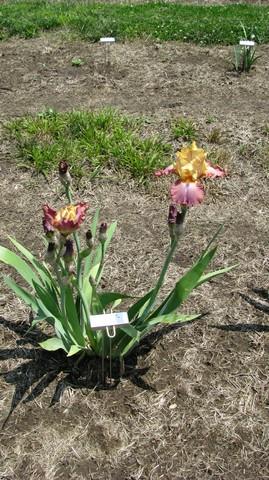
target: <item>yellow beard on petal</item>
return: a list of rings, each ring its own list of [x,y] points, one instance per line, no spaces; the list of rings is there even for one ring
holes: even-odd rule
[[[76,207],[73,205],[68,205],[68,206],[61,208],[57,213],[55,217],[55,223],[59,223],[64,220],[65,221],[73,221],[73,223],[76,219]]]

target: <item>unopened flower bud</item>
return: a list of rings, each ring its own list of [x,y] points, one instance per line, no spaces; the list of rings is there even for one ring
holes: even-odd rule
[[[59,175],[61,183],[65,186],[70,185],[71,183],[71,176],[68,169],[69,169],[69,166],[67,162],[65,161],[60,161],[59,164],[58,168],[59,170]]]
[[[89,228],[86,233],[86,242],[87,246],[91,249],[93,246],[94,242],[91,230]]]
[[[69,167],[67,162],[65,161],[60,161],[59,164],[59,174],[62,175],[67,173]]]
[[[176,222],[177,214],[177,212],[178,214],[177,209],[175,205],[170,205],[169,207],[168,220],[168,224],[175,224]]]
[[[183,232],[183,225],[185,217],[187,210],[187,208],[182,207],[180,213],[177,209],[175,205],[170,205],[169,209],[168,218],[168,224],[170,236],[171,240],[172,240],[179,237]]]
[[[47,251],[45,257],[46,261],[50,262],[48,263],[53,263],[55,259],[56,255],[56,244],[54,242],[50,242],[48,245]]]
[[[187,210],[187,208],[183,208],[182,206],[181,212],[177,212],[175,228],[175,236],[178,238],[183,232],[183,226],[185,217]]]
[[[42,221],[44,232],[47,238],[50,239],[53,237],[55,231],[53,227],[50,222],[47,221],[44,217]]]
[[[107,231],[107,224],[108,223],[105,222],[101,223],[101,224],[99,228],[99,241],[102,243],[106,241],[107,237],[106,233]]]
[[[74,247],[73,240],[69,239],[67,239],[65,243],[65,250],[63,255],[63,259],[66,265],[66,266],[70,265],[73,260],[74,256]]]

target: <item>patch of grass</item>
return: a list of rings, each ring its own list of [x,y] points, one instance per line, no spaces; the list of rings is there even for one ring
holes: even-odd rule
[[[19,35],[27,38],[35,36],[46,30],[61,28],[67,28],[78,33],[81,37],[93,41],[99,40],[101,36],[114,36],[120,39],[129,39],[149,37],[162,41],[173,40],[187,41],[202,44],[237,44],[242,35],[241,25],[244,24],[247,34],[254,34],[258,43],[265,43],[269,41],[269,31],[268,27],[269,7],[265,6],[237,4],[208,6],[187,5],[174,3],[157,2],[141,4],[103,4],[74,1],[65,1],[49,2],[45,0],[33,0],[29,1],[14,1],[6,2],[0,6],[0,38],[4,39],[13,35]]]
[[[212,115],[210,115],[206,118],[205,123],[207,124],[211,124],[215,122],[216,121],[216,117]]]
[[[141,133],[142,121],[133,119],[120,114],[113,110],[104,110],[97,112],[83,112],[77,111],[66,113],[58,113],[51,109],[49,109],[34,117],[27,116],[8,123],[7,127],[12,136],[16,139],[20,158],[22,162],[33,165],[40,172],[48,172],[56,168],[60,160],[67,160],[71,167],[73,175],[80,176],[94,172],[98,169],[106,166],[116,170],[124,169],[140,180],[144,180],[155,170],[166,164],[172,148],[158,137],[142,138]]]
[[[197,137],[197,130],[195,125],[193,121],[189,119],[183,118],[178,118],[172,125],[172,132],[174,139],[176,139],[181,138],[182,140],[189,141],[195,140]]]

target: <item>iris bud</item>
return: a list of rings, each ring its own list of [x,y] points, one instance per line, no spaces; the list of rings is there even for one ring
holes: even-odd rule
[[[59,164],[58,168],[59,170],[59,175],[61,183],[65,186],[67,186],[71,184],[71,176],[69,172],[69,166],[67,162],[65,161],[60,161]]]
[[[74,247],[73,240],[69,239],[67,239],[65,243],[65,251],[63,255],[63,259],[66,265],[70,265],[73,260],[74,256]]]
[[[107,237],[106,232],[107,234],[107,227],[108,227],[106,222],[105,222],[101,223],[101,224],[99,228],[99,240],[102,244],[103,243],[106,241]]]
[[[170,205],[169,207],[168,220],[168,224],[171,241],[172,240],[176,239],[174,238],[179,238],[179,237],[183,232],[183,225],[187,209],[186,207],[182,207],[180,213],[177,209],[175,205]]]
[[[93,238],[92,233],[90,229],[88,229],[86,233],[86,243],[89,249],[90,247],[90,250],[93,246],[94,241]]]
[[[53,242],[49,242],[47,250],[45,257],[46,261],[50,263],[53,263],[55,261],[56,253],[56,244]]]

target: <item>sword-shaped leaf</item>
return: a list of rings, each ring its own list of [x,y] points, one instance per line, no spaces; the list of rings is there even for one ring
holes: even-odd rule
[[[129,308],[128,313],[128,317],[130,322],[135,318],[138,313],[141,313],[141,310],[146,307],[147,304],[150,299],[153,292],[153,289],[150,291],[142,297],[134,304]]]
[[[68,352],[68,350],[66,350],[65,346],[61,339],[57,337],[52,337],[38,344],[44,349],[50,351],[55,351],[59,349],[62,349]]]
[[[0,261],[14,268],[19,274],[30,286],[34,287],[34,281],[36,284],[40,284],[40,280],[36,274],[31,268],[26,261],[16,254],[10,250],[0,245]]]
[[[214,256],[218,247],[215,247],[203,254],[198,261],[177,283],[175,287],[172,291],[168,296],[149,318],[150,319],[158,316],[159,315],[168,314],[172,312],[178,308],[188,297],[191,292],[196,286],[200,279],[203,273]]]
[[[206,274],[201,276],[200,280],[197,283],[195,287],[196,288],[203,284],[204,283],[218,276],[228,272],[232,270],[238,266],[238,264],[235,264],[235,265],[228,267],[223,268]]]
[[[66,319],[76,341],[79,345],[84,346],[85,344],[85,340],[83,336],[76,307],[73,296],[70,286],[66,286],[64,290],[65,303]]]
[[[4,276],[4,281],[9,288],[22,300],[28,305],[36,312],[38,309],[38,305],[34,296],[27,291],[27,290],[23,288],[19,285],[11,278],[7,276]]]
[[[55,282],[51,274],[47,268],[39,261],[37,259],[29,250],[12,237],[9,237],[10,240],[14,245],[22,254],[34,267],[37,272],[44,283],[49,283],[49,284],[54,286],[55,288]]]
[[[78,345],[72,345],[69,350],[67,356],[69,357],[75,355],[79,352],[83,350],[83,347],[82,347]]]
[[[99,293],[99,298],[104,310],[109,304],[113,303],[118,300],[130,298],[134,298],[130,296],[129,295],[118,292],[106,292],[102,293],[103,292]]]

